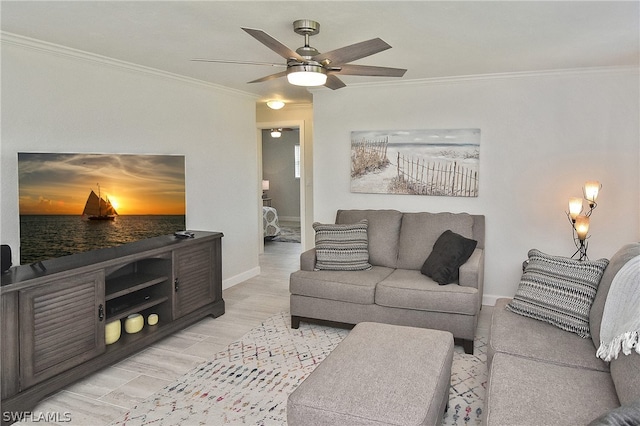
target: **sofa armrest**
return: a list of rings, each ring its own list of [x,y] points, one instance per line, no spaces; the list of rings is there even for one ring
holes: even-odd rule
[[[469,259],[459,269],[459,285],[464,286],[477,288],[480,298],[482,298],[483,291],[484,271],[484,250],[476,248]]]
[[[304,252],[300,256],[300,269],[306,271],[313,271],[315,267],[316,261],[316,254],[315,247]]]

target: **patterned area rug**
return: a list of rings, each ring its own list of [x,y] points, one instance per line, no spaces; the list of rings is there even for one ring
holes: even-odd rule
[[[300,226],[291,225],[284,223],[280,223],[280,233],[272,239],[272,241],[281,242],[286,242],[301,243],[301,231]]]
[[[286,402],[288,396],[339,343],[348,334],[348,330],[303,323],[297,331],[289,328],[289,313],[284,312],[269,318],[223,351],[216,354],[213,359],[197,367],[172,384],[150,397],[127,413],[124,418],[111,425],[219,425],[223,424],[286,425]],[[457,346],[454,355],[449,408],[442,425],[463,425],[480,424],[487,377],[485,349],[486,341],[476,340],[475,355],[467,355]]]

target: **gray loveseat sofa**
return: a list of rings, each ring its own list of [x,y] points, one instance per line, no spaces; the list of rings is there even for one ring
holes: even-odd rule
[[[612,257],[602,276],[589,313],[588,321],[591,337],[583,338],[573,332],[565,331],[551,324],[517,314],[505,308],[512,299],[498,299],[493,312],[487,355],[489,378],[485,402],[485,425],[586,425],[592,422],[596,425],[614,424],[623,425],[640,424],[640,355],[632,351],[630,355],[621,354],[610,362],[606,362],[596,356],[597,349],[600,345],[600,332],[605,304],[613,279],[623,266],[633,258],[640,255],[640,242],[624,246]]]
[[[473,353],[473,342],[483,295],[485,216],[462,213],[405,213],[394,210],[338,210],[335,224],[354,224],[366,218],[368,225],[368,252],[371,269],[355,271],[314,270],[316,263],[316,251],[312,249],[300,254],[300,270],[290,275],[290,311],[292,328],[298,328],[300,320],[322,320],[346,324],[356,324],[365,321],[437,329],[451,332],[467,353]],[[421,269],[441,234],[447,230],[478,242],[468,261],[459,268],[459,281],[441,286],[429,277],[421,273]]]

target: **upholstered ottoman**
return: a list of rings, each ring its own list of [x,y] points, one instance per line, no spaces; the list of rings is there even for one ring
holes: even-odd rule
[[[439,424],[448,403],[453,352],[453,336],[450,332],[377,323],[364,322],[358,324],[334,350],[288,397],[287,418],[289,426],[302,425],[432,425]]]

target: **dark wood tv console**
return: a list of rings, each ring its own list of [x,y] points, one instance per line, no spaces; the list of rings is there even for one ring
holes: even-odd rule
[[[180,238],[173,235],[161,236],[119,246],[52,259],[37,264],[14,267],[2,275],[0,290],[1,307],[0,340],[2,425],[18,421],[21,413],[29,412],[44,397],[173,333],[207,316],[218,317],[226,312],[222,296],[221,233],[215,232],[194,231],[194,238]],[[123,319],[134,313],[141,313],[145,319],[144,329],[134,334],[126,334]],[[116,320],[122,320],[122,334],[118,341],[109,345],[105,344],[105,325]],[[158,313],[159,323],[153,326],[146,324],[149,313]]]

